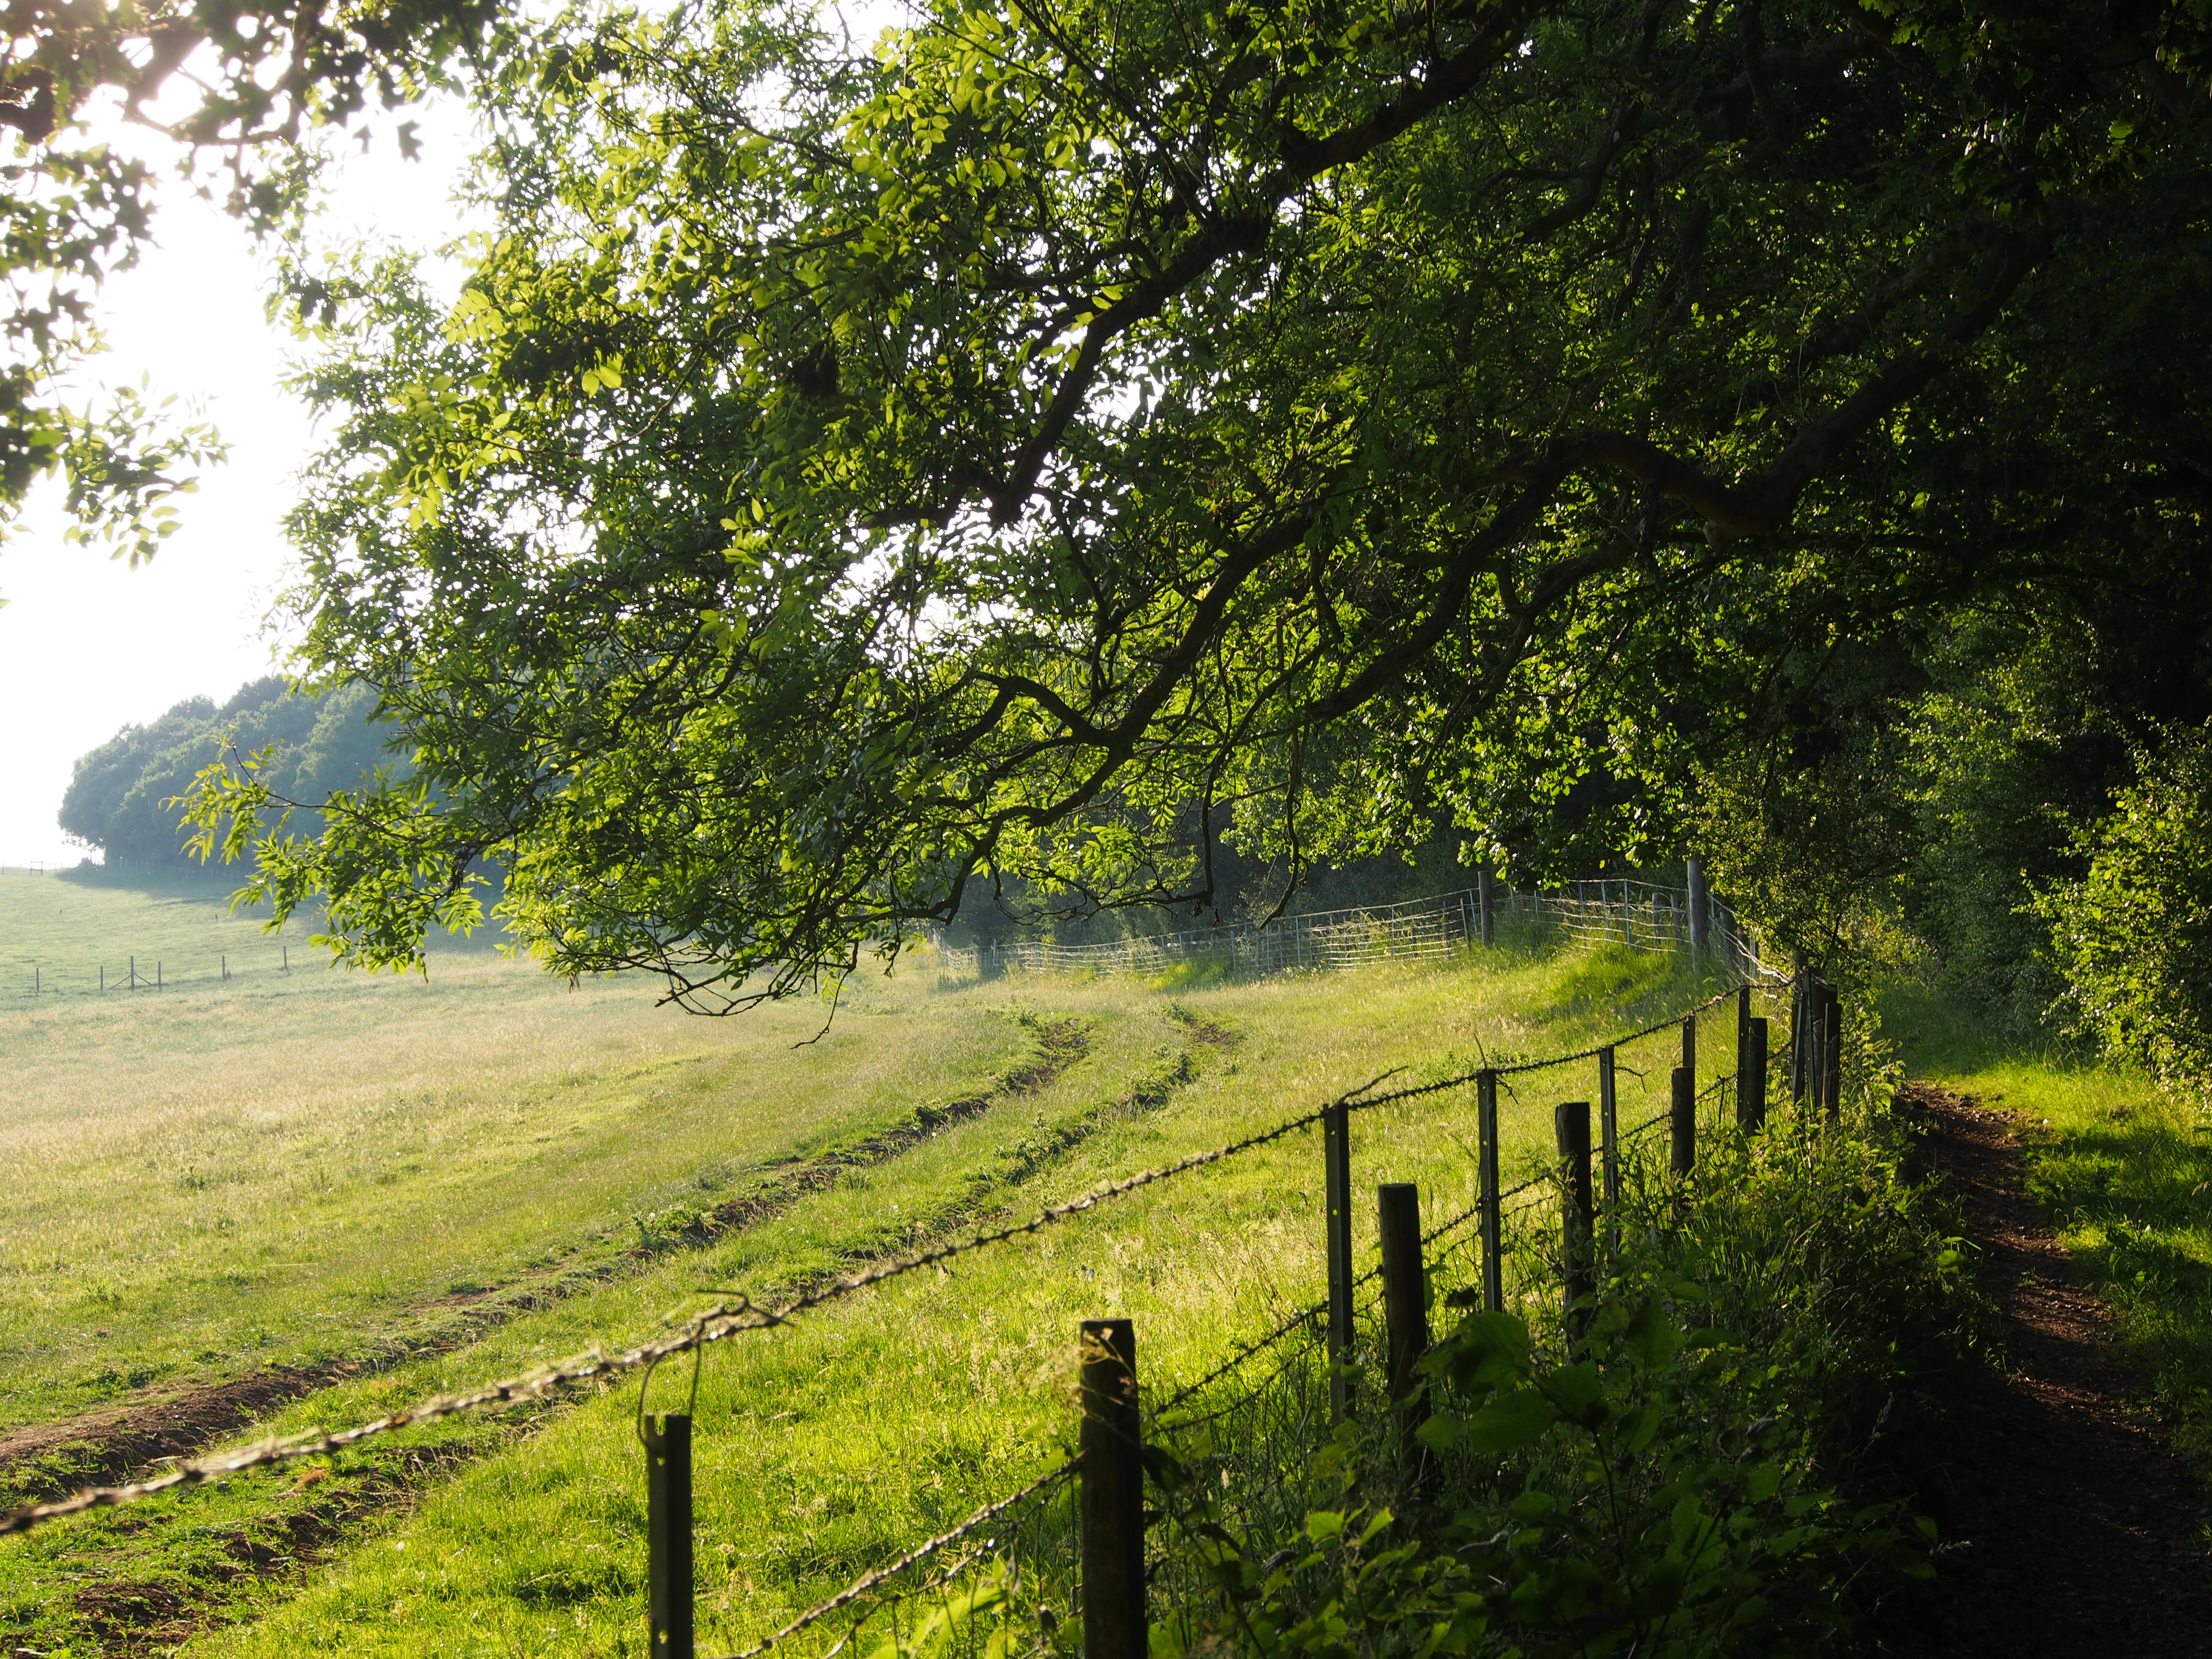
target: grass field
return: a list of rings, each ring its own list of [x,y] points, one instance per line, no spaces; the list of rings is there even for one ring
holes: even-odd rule
[[[708,1023],[656,1008],[644,983],[554,984],[495,959],[438,963],[428,983],[329,975],[79,1005],[61,998],[0,1013],[0,1142],[23,1176],[0,1200],[0,1409],[13,1427],[275,1360],[359,1364],[256,1431],[334,1425],[588,1346],[633,1342],[726,1286],[762,1291],[996,1214],[1011,1216],[1261,1127],[1396,1066],[1414,1079],[1513,1054],[1561,1050],[1682,1006],[1694,988],[1664,958],[1500,951],[1480,960],[1237,984],[1042,978],[954,982],[924,965],[855,988],[824,1039],[814,1005]],[[727,1650],[1058,1455],[1076,1320],[1120,1312],[1139,1319],[1148,1387],[1200,1369],[1320,1288],[1319,1146],[1301,1134],[932,1275],[916,1275],[714,1352],[698,1407],[702,1651]],[[621,1653],[641,1650],[641,1491],[634,1383],[560,1407],[415,1431],[319,1472],[247,1476],[0,1542],[0,1632],[42,1653],[90,1653],[122,1642],[222,1654]],[[1432,1218],[1473,1196],[1473,1098],[1464,1091],[1356,1121],[1356,1181],[1416,1180]],[[671,1222],[751,1192],[786,1167],[910,1121],[916,1107],[983,1094],[992,1103],[755,1223],[709,1238]],[[1504,1103],[1509,1162],[1536,1157],[1556,1098],[1592,1090],[1580,1066]],[[996,1086],[1048,1028],[1081,1032],[1082,1059],[1030,1094]],[[1663,1037],[1625,1059],[1624,1116],[1656,1110],[1670,1060]],[[1708,1075],[1727,1068],[1721,1015],[1701,1047]]]

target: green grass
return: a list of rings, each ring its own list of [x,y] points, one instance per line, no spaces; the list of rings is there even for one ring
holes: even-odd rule
[[[2064,1243],[2116,1312],[2126,1352],[2156,1399],[2174,1416],[2183,1443],[2200,1464],[2212,1469],[2212,1127],[2198,1110],[2172,1097],[2137,1069],[2093,1062],[2051,1046],[2013,1041],[1923,990],[1899,987],[1884,998],[1884,1024],[1911,1072],[2019,1115],[2026,1132],[2029,1182]]]
[[[1397,1066],[1416,1079],[1489,1057],[1567,1048],[1680,1006],[1692,989],[1663,959],[1499,951],[1480,962],[1161,989],[1126,979],[946,981],[926,968],[857,986],[823,1042],[814,1006],[707,1023],[653,1009],[646,988],[614,981],[568,991],[498,963],[457,963],[423,984],[324,975],[252,1002],[234,988],[181,998],[1,1015],[0,1133],[32,1179],[0,1202],[8,1329],[37,1333],[0,1358],[15,1423],[100,1398],[147,1370],[172,1381],[269,1357],[337,1352],[404,1331],[454,1282],[498,1282],[584,1260],[609,1272],[452,1346],[357,1375],[288,1409],[258,1432],[337,1425],[593,1345],[624,1345],[703,1302],[702,1285],[762,1291],[994,1214],[1012,1215],[1262,1127]],[[729,1649],[1059,1455],[1075,1321],[1109,1311],[1139,1319],[1148,1385],[1194,1371],[1319,1291],[1319,1146],[1300,1135],[932,1275],[917,1275],[714,1352],[702,1381],[699,1466],[702,1652]],[[219,1654],[617,1653],[641,1650],[641,1503],[634,1383],[515,1422],[463,1421],[413,1432],[305,1487],[291,1474],[249,1476],[0,1542],[0,1629],[42,1652],[89,1652],[123,1629]],[[974,1091],[1029,1048],[1024,1014],[1083,1022],[1091,1054],[1040,1093],[998,1104],[763,1223],[699,1249],[634,1256],[634,1216],[739,1190],[775,1161],[878,1130],[921,1103]],[[1472,1200],[1473,1101],[1467,1091],[1356,1119],[1357,1181],[1415,1180],[1432,1218]],[[1547,1139],[1553,1101],[1593,1091],[1582,1067],[1507,1097],[1504,1134],[1523,1163]],[[1624,1118],[1658,1110],[1669,1055],[1665,1037],[1625,1058]],[[1707,1075],[1726,1068],[1722,1010],[1702,1045]],[[307,1544],[328,1558],[310,1568],[284,1565]]]

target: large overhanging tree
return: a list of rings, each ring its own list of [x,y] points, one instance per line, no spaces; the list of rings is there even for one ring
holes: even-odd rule
[[[450,310],[397,263],[316,277],[331,350],[307,379],[336,434],[296,519],[316,667],[374,684],[419,752],[411,781],[345,800],[319,842],[263,837],[257,883],[285,906],[321,896],[341,950],[372,964],[409,961],[429,925],[472,915],[471,869],[503,866],[508,914],[557,971],[656,967],[693,1006],[723,1007],[840,972],[1012,878],[1076,906],[1205,902],[1221,840],[1285,863],[1383,847],[1443,818],[1492,853],[1536,848],[1562,804],[1605,781],[1588,834],[1618,850],[1674,843],[1850,645],[1994,596],[2042,605],[2201,563],[2207,485],[2201,404],[2208,23],[2199,7],[1645,0],[1563,4],[1020,0],[1001,9],[939,4],[877,46],[766,3],[564,16],[507,68],[477,187],[501,221]],[[240,854],[270,805],[246,769],[207,781],[196,811]]]

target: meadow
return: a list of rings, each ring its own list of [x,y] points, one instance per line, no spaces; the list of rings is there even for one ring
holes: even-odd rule
[[[316,972],[89,1003],[59,998],[0,1009],[0,1140],[21,1177],[0,1200],[0,1410],[15,1430],[284,1364],[327,1381],[242,1433],[333,1426],[595,1346],[626,1346],[735,1288],[757,1296],[996,1217],[1012,1217],[1267,1126],[1388,1072],[1411,1081],[1513,1055],[1565,1050],[1684,1006],[1700,989],[1671,958],[1518,946],[1439,963],[1245,981],[952,978],[923,959],[848,988],[833,1022],[811,1001],[710,1022],[658,1007],[646,981],[556,982],[482,954],[434,961],[427,981]],[[1111,1313],[1138,1320],[1148,1389],[1195,1373],[1320,1292],[1319,1143],[1301,1133],[932,1274],[917,1274],[716,1348],[702,1369],[697,1409],[702,1651],[735,1651],[823,1593],[1060,1456],[1077,1320]],[[151,1647],[212,1655],[641,1652],[642,1492],[634,1382],[557,1404],[412,1431],[312,1469],[248,1475],[0,1541],[0,1629],[46,1655]],[[1357,1118],[1354,1181],[1415,1180],[1432,1218],[1464,1209],[1475,1185],[1471,1090]],[[1594,1086],[1577,1067],[1503,1103],[1509,1166],[1543,1158],[1555,1099]],[[718,1229],[784,1176],[905,1126],[902,1149]],[[1670,1049],[1663,1037],[1624,1056],[1623,1119],[1659,1109]],[[1722,1012],[1700,1047],[1708,1076],[1728,1068]],[[1372,1199],[1358,1206],[1360,1252],[1373,1255]]]

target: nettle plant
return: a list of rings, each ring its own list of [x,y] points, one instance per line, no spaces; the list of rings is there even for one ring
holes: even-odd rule
[[[1705,1299],[1698,1285],[1684,1280],[1601,1304],[1563,1364],[1540,1358],[1526,1321],[1510,1313],[1471,1313],[1425,1359],[1419,1471],[1404,1482],[1398,1510],[1374,1498],[1374,1456],[1390,1435],[1349,1425],[1309,1463],[1310,1510],[1297,1535],[1277,1547],[1236,1531],[1203,1457],[1154,1456],[1176,1528],[1205,1559],[1221,1592],[1219,1610],[1175,1617],[1155,1630],[1154,1652],[1180,1653],[1222,1642],[1273,1655],[1779,1654],[1817,1650],[1844,1626],[1848,1587],[1869,1571],[1925,1577],[1932,1523],[1907,1524],[1896,1505],[1854,1505],[1815,1480],[1778,1418],[1746,1416],[1759,1370],[1724,1334],[1681,1319]]]

